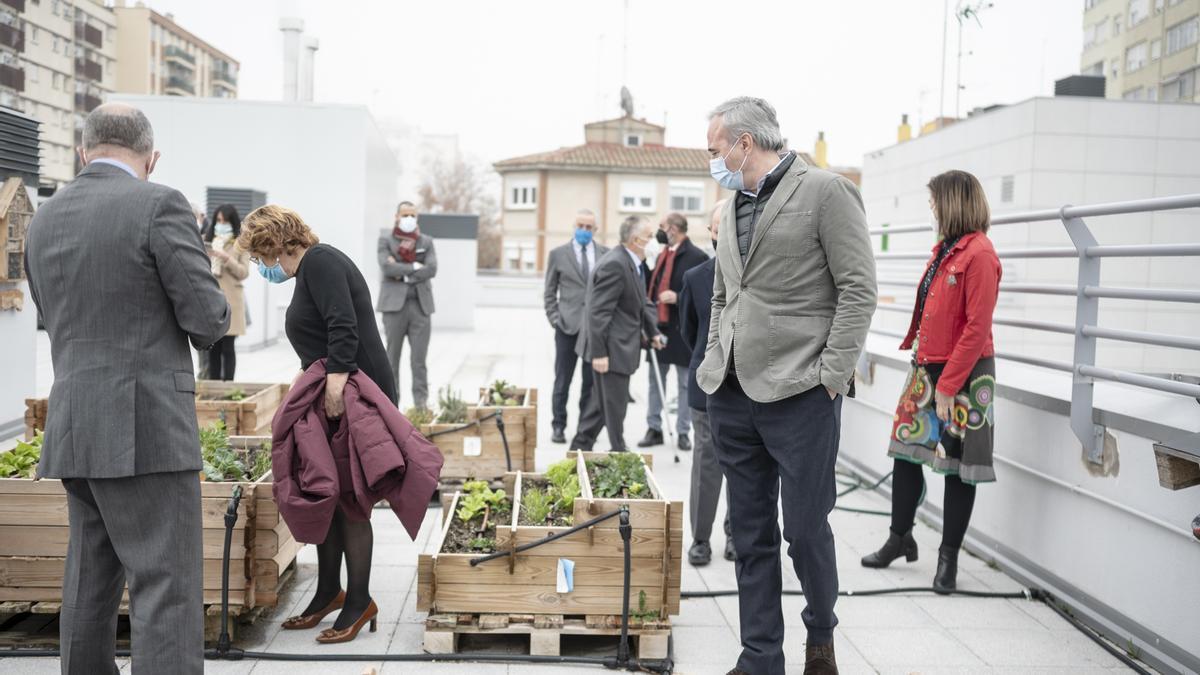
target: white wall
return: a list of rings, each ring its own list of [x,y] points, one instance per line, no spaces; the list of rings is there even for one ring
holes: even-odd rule
[[[295,209],[323,241],[343,251],[357,263],[373,292],[377,294],[379,276],[375,253],[377,231],[390,225],[395,206],[396,162],[365,107],[172,97],[117,95],[111,97],[142,108],[155,128],[156,146],[163,153],[152,180],[180,189],[192,202],[204,203],[205,189],[210,186],[250,188],[265,191],[269,202]],[[292,282],[271,287],[255,273],[246,281],[246,293],[253,323],[240,343],[244,347],[282,336],[282,308],[290,301]]]
[[[438,262],[437,276],[431,281],[436,308],[432,323],[435,328],[473,329],[476,292],[477,243],[475,239],[448,239],[435,239]]]
[[[15,284],[0,284],[0,290],[19,289],[25,294],[23,311],[0,311],[0,391],[0,429],[23,419],[25,408],[25,399],[36,395],[36,367],[37,363],[36,328],[36,310],[26,282]]]

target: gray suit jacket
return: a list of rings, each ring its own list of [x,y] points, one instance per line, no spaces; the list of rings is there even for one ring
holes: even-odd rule
[[[48,423],[38,475],[53,478],[110,478],[201,469],[195,401],[195,388],[188,337],[196,348],[207,348],[225,335],[231,321],[229,306],[214,277],[188,200],[175,189],[135,179],[116,166],[91,163],[75,179],[39,208],[28,231],[27,262],[30,290],[49,334],[55,378],[49,401]]]
[[[431,315],[435,310],[433,294],[430,280],[437,275],[437,258],[432,237],[422,234],[418,237],[416,247],[416,261],[423,265],[418,271],[412,264],[399,262],[388,262],[389,257],[400,260],[398,243],[389,230],[380,236],[377,247],[378,259],[382,274],[381,288],[376,310],[380,312],[401,311],[404,307],[410,286],[415,286],[420,307],[426,315]]]
[[[733,199],[722,213],[709,335],[705,357],[696,374],[701,388],[711,396],[722,384],[728,371],[731,352],[738,379],[746,394],[756,402],[771,402],[787,398],[821,384],[845,396],[856,366],[877,302],[875,265],[861,198],[855,186],[842,176],[808,166],[797,158],[776,188],[757,224],[744,265],[738,250]]]
[[[574,242],[568,242],[567,244],[557,247],[550,252],[545,273],[544,300],[545,311],[551,326],[571,335],[576,335],[580,332],[586,297],[588,280],[583,278],[580,264],[574,250]],[[595,263],[593,267],[598,264],[609,249],[593,242]]]
[[[577,353],[588,362],[596,358],[608,357],[611,372],[631,375],[638,370],[643,334],[650,338],[660,334],[657,325],[657,315],[646,294],[645,286],[629,253],[623,245],[617,245],[597,262],[587,296],[583,324],[577,343]]]

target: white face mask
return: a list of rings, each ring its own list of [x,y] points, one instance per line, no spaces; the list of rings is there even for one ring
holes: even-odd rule
[[[227,223],[217,223],[214,228],[214,231],[217,236],[224,237],[228,237],[232,236],[233,229],[231,225]]]
[[[651,239],[646,245],[644,250],[646,263],[649,268],[653,269],[657,258],[661,252],[661,245],[655,239]]]
[[[417,228],[417,219],[413,216],[405,216],[400,218],[399,225],[400,230],[405,233],[413,233]]]

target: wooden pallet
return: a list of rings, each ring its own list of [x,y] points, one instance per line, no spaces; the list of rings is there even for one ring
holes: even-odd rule
[[[595,615],[574,616],[535,614],[434,614],[426,619],[423,648],[428,654],[460,654],[460,635],[527,635],[529,639],[529,655],[560,655],[562,650],[561,641],[564,636],[582,636],[605,637],[619,636],[621,632],[621,616]],[[667,657],[671,627],[669,619],[646,621],[631,618],[629,634],[636,646],[638,659],[663,659]]]

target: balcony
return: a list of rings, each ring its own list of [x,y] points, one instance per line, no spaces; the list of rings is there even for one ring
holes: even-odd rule
[[[76,40],[81,40],[89,44],[95,48],[101,48],[103,44],[103,34],[101,30],[86,23],[78,22],[75,25],[75,36]]]
[[[103,79],[103,69],[101,63],[84,58],[75,58],[75,76],[94,81],[99,81]]]
[[[236,75],[226,70],[214,69],[211,74],[214,85],[224,86],[231,89],[235,89],[237,85],[237,79]]]
[[[164,50],[164,59],[168,64],[172,64],[180,66],[190,70],[194,69],[195,63],[195,57],[178,46],[167,46]]]
[[[24,0],[0,0],[0,4],[8,6],[18,13],[23,13],[25,9],[25,4]]]
[[[25,73],[23,68],[0,64],[0,87],[11,89],[22,93],[25,89]]]
[[[168,95],[185,96],[195,96],[195,90],[194,80],[188,77],[173,75],[168,78],[163,92]]]
[[[89,93],[75,93],[75,112],[86,113],[90,112],[97,107],[103,102],[100,97]]]
[[[16,27],[4,24],[0,24],[0,46],[11,48],[18,53],[23,53],[25,50],[25,35],[23,30],[18,25]]]

